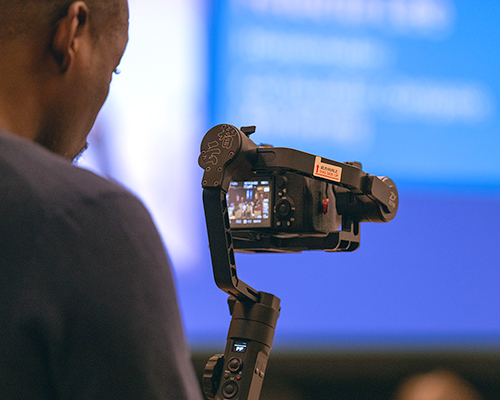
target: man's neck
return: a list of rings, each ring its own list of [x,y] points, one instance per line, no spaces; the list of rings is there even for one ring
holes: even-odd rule
[[[14,43],[0,45],[0,54],[2,54],[0,61],[0,129],[34,141],[37,136],[39,131],[41,111],[42,106],[41,102],[40,93],[42,82],[34,67],[33,54],[19,49],[26,49],[26,46],[18,46]]]

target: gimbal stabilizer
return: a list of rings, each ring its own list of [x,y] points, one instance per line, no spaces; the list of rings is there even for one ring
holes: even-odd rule
[[[359,246],[359,222],[387,222],[393,219],[398,209],[398,194],[394,183],[388,178],[381,178],[362,172],[360,163],[341,163],[291,149],[256,146],[248,136],[255,130],[251,128],[238,129],[230,125],[218,125],[208,131],[202,141],[199,164],[204,170],[202,183],[204,207],[215,282],[219,288],[229,294],[229,304],[232,317],[224,355],[218,355],[211,358],[207,365],[204,376],[204,390],[209,399],[258,400],[274,336],[274,332],[280,309],[280,300],[274,295],[257,291],[238,279],[235,262],[235,249],[242,251],[298,251],[311,249],[333,251],[355,251]],[[251,179],[258,173],[275,173],[279,171],[300,175],[313,181],[317,180],[328,183],[320,202],[325,205],[324,212],[341,217],[341,230],[334,229],[319,233],[301,232],[286,233],[285,225],[292,226],[296,223],[295,216],[299,214],[289,197],[280,192],[278,202],[271,211],[273,215],[270,227],[258,233],[237,234],[231,231],[226,197],[231,181]],[[335,207],[326,207],[331,199]]]

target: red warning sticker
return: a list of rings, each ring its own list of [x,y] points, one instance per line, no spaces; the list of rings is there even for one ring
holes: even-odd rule
[[[326,179],[337,182],[341,182],[342,168],[337,166],[325,163],[322,162],[322,157],[316,156],[314,168],[313,175],[314,176]]]

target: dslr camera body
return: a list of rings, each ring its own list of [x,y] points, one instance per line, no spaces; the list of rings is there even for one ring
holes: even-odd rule
[[[226,218],[228,219],[234,250],[241,252],[299,252],[303,250],[351,251],[359,248],[359,222],[387,222],[393,219],[398,209],[398,192],[391,179],[368,174],[362,171],[360,162],[339,162],[293,149],[267,146],[257,146],[249,137],[256,127],[245,127],[240,130],[230,125],[218,125],[209,130],[202,141],[199,164],[205,171],[202,184],[205,190],[218,189],[227,194],[224,201]]]
[[[332,184],[287,171],[276,171],[272,173],[266,172],[256,173],[252,180],[234,181],[230,183],[227,195],[228,214],[233,237],[236,244],[236,249],[244,250],[244,242],[257,242],[265,237],[285,238],[300,237],[323,237],[330,233],[338,230],[341,224],[341,216],[337,213],[334,190]],[[268,251],[274,250],[268,247]]]

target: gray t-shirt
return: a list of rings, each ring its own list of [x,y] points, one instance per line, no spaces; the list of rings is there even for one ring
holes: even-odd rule
[[[72,164],[38,145],[5,133],[0,133],[0,396],[2,400],[19,399],[69,399],[130,400],[149,399],[201,400],[201,396],[197,380],[194,374],[182,328],[170,266],[162,242],[146,209],[136,198],[124,189]]]

